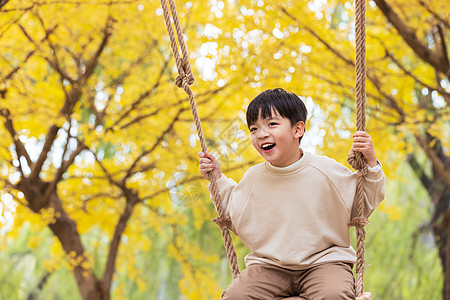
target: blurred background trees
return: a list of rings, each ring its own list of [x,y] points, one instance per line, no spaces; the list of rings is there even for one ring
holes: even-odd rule
[[[450,119],[449,108],[450,99],[449,88],[450,66],[448,56],[449,22],[447,4],[440,1],[395,1],[376,0],[367,2],[367,85],[369,130],[379,150],[386,156],[383,161],[389,164],[388,173],[405,159],[413,173],[427,193],[432,207],[432,217],[420,227],[420,231],[432,231],[444,272],[450,268],[446,257],[450,255],[450,246],[447,242],[448,222],[448,212],[450,197],[449,123]],[[354,49],[353,6],[351,1],[326,1],[290,2],[264,1],[263,7],[272,9],[264,11],[264,22],[259,9],[246,16],[248,27],[259,28],[268,38],[262,42],[275,51],[270,59],[283,69],[287,81],[303,95],[309,95],[318,102],[326,122],[322,150],[326,153],[334,153],[340,145],[332,137],[341,138],[348,137],[354,126],[351,116],[354,111],[353,99],[354,95]],[[446,279],[450,289],[450,275]],[[336,152],[346,155],[344,150]],[[260,66],[268,64],[263,60]]]
[[[0,129],[1,251],[0,297],[10,299],[216,299],[231,280],[219,230],[208,221],[215,213],[197,169],[198,144],[186,97],[173,83],[176,73],[158,1],[11,1],[0,1],[2,17],[0,24],[0,105],[2,125]],[[449,66],[447,44],[449,28],[449,5],[444,1],[375,0],[367,2],[367,57],[368,131],[373,138],[388,181],[386,200],[372,217],[368,232],[366,288],[378,299],[438,299],[443,296],[446,265],[449,188]],[[207,2],[177,1],[197,81],[193,86],[210,149],[218,155],[225,173],[238,181],[248,165],[260,161],[248,143],[244,117],[245,106],[263,89],[280,86],[302,96],[310,112],[303,148],[331,156],[345,164],[354,128],[354,48],[353,3],[349,1],[212,0]],[[247,251],[236,237],[236,245],[241,263]]]

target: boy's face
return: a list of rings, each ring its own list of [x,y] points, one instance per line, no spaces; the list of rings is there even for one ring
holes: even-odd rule
[[[292,126],[290,120],[280,116],[278,112],[274,110],[271,118],[263,119],[259,117],[255,124],[250,126],[251,140],[253,146],[265,160],[278,167],[285,167],[295,162],[300,158],[299,139],[304,133],[305,124],[301,121]]]

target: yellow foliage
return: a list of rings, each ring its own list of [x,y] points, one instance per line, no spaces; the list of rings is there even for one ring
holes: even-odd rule
[[[47,227],[48,223],[44,221],[40,215],[33,212],[27,208],[22,205],[18,205],[16,211],[14,218],[14,226],[12,227],[10,232],[8,232],[8,236],[14,238],[20,233],[20,229],[31,224],[33,232],[41,232]]]
[[[122,283],[118,283],[117,288],[113,290],[114,297],[115,299],[119,299],[123,300],[127,299],[126,295],[126,291],[125,287]]]
[[[61,246],[60,242],[55,238],[54,239],[52,246],[51,244],[50,251],[50,258],[48,259],[43,260],[43,265],[48,272],[53,272],[60,269],[61,267],[65,267],[66,268],[71,269],[71,266],[67,264],[67,262],[65,259],[66,256],[64,251]]]
[[[380,204],[379,209],[379,210],[387,214],[392,221],[397,221],[401,219],[402,215],[401,210],[398,206],[394,205],[387,205],[385,200]]]
[[[39,247],[41,242],[42,242],[42,237],[38,236],[30,236],[29,240],[28,241],[28,248],[32,250],[37,248]]]
[[[140,242],[141,244],[140,248],[145,252],[149,252],[151,250],[152,242],[150,239],[143,237],[142,237]]]
[[[59,212],[55,212],[54,208],[50,207],[48,208],[44,208],[40,210],[40,213],[43,220],[48,224],[54,224],[59,217],[61,216]]]
[[[196,273],[195,276],[190,273],[183,268],[183,278],[180,280],[178,285],[181,292],[186,299],[193,300],[199,300],[216,299],[220,298],[221,293],[220,288],[217,284],[217,282],[213,280],[209,274],[201,273]]]
[[[142,293],[147,288],[134,254],[138,251],[153,251],[156,244],[145,235],[150,230],[172,242],[171,226],[199,230],[214,216],[203,183],[199,183],[197,153],[200,149],[186,94],[172,84],[176,74],[158,1],[77,1],[76,5],[67,1],[22,0],[8,6],[13,9],[2,11],[0,49],[0,109],[8,109],[16,132],[12,135],[6,126],[0,126],[0,182],[16,196],[15,183],[28,184],[37,193],[45,194],[46,188],[59,172],[62,163],[71,163],[57,183],[52,201],[59,201],[69,218],[75,222],[78,234],[88,237],[95,232],[102,237],[84,248],[107,248],[121,217],[132,208],[121,241],[117,263],[119,272],[127,272]],[[179,1],[179,16],[185,27],[192,68],[197,80],[193,87],[209,151],[217,153],[224,170],[231,169],[227,174],[238,182],[249,161],[261,162],[249,143],[244,112],[249,102],[264,89],[282,87],[304,97],[310,110],[307,132],[303,145],[334,158],[344,164],[351,145],[351,133],[355,131],[353,8],[349,1],[263,1],[228,1],[220,8],[216,1]],[[386,175],[391,176],[398,164],[397,159],[418,151],[412,135],[427,132],[449,152],[450,116],[447,105],[440,94],[424,87],[436,85],[435,69],[417,57],[377,8],[370,4],[367,9],[368,26],[367,51],[368,131],[371,135]],[[219,257],[201,248],[184,233],[180,233],[174,245],[168,245],[168,253],[180,264],[184,276],[178,285],[186,299],[219,299],[221,289],[205,265],[217,263]],[[16,212],[14,227],[8,235],[14,239],[24,225],[31,224],[31,232],[41,232],[60,217],[51,206],[46,205],[36,214],[26,207],[35,199],[22,196]],[[434,30],[430,12],[412,5],[405,0],[391,2],[424,44]],[[94,264],[91,254],[66,255],[56,239],[43,266],[50,271],[81,264],[88,275]],[[39,185],[25,179],[33,166],[24,163],[25,157],[18,155],[14,142],[21,141],[34,165],[43,150],[51,126],[60,128],[37,177],[45,184]],[[380,208],[392,221],[402,218],[400,207],[382,204]],[[431,0],[427,3],[438,12],[448,11],[447,1]],[[113,292],[116,299],[126,299],[125,286],[120,281]],[[32,250],[39,246],[39,238],[33,236],[27,243]],[[387,51],[407,70],[408,75],[387,55]],[[84,149],[71,161],[71,156],[81,144]],[[24,176],[19,172],[18,159],[24,166]]]
[[[183,277],[179,282],[178,285],[181,292],[187,299],[195,300],[199,300],[214,299],[220,298],[221,290],[216,281],[214,280],[206,269],[200,268],[198,267],[194,269],[193,266],[188,263],[182,263],[181,265]]]

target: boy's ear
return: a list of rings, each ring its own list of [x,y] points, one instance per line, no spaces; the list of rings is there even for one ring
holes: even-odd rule
[[[296,123],[294,127],[295,127],[295,138],[299,138],[303,136],[304,135],[305,127],[305,123],[302,121],[300,121]]]

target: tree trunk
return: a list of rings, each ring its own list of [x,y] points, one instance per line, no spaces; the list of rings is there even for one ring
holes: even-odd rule
[[[55,210],[55,215],[56,219],[54,223],[49,224],[50,229],[59,240],[68,257],[69,262],[73,269],[72,271],[76,280],[81,295],[84,300],[109,300],[109,292],[103,290],[103,286],[93,273],[87,258],[77,230],[76,223],[70,218],[62,207],[59,199],[55,192],[51,197],[51,205]]]
[[[448,234],[450,231],[450,211],[448,211],[447,210],[445,219],[446,227],[446,231],[447,235],[446,240],[446,248],[445,265],[445,269],[444,267],[445,272],[445,276],[444,289],[444,295],[443,299],[446,300],[450,299],[450,247],[450,239],[448,238]]]
[[[28,207],[37,214],[43,209],[53,209],[53,219],[49,221],[49,227],[60,242],[65,252],[75,278],[81,295],[84,300],[109,300],[109,291],[105,291],[102,283],[94,275],[85,253],[75,221],[69,217],[63,208],[56,189],[53,190],[47,198],[45,195],[49,186],[48,182],[43,181],[39,178],[32,180],[28,178],[23,178],[16,187],[23,192],[28,203]]]
[[[442,292],[444,300],[450,300],[450,258],[450,240],[447,235],[450,231],[450,213],[449,209],[450,193],[450,189],[435,168],[431,165],[432,170],[431,175],[427,175],[423,166],[419,163],[414,154],[410,154],[408,157],[408,162],[422,184],[427,191],[432,203],[433,211],[430,223],[435,239],[436,246],[438,247],[439,255],[444,275],[444,284]],[[439,160],[445,163],[448,159],[445,154],[441,145],[440,141],[437,141],[432,148],[433,152],[438,156]],[[427,145],[434,138],[430,135],[426,135]]]

